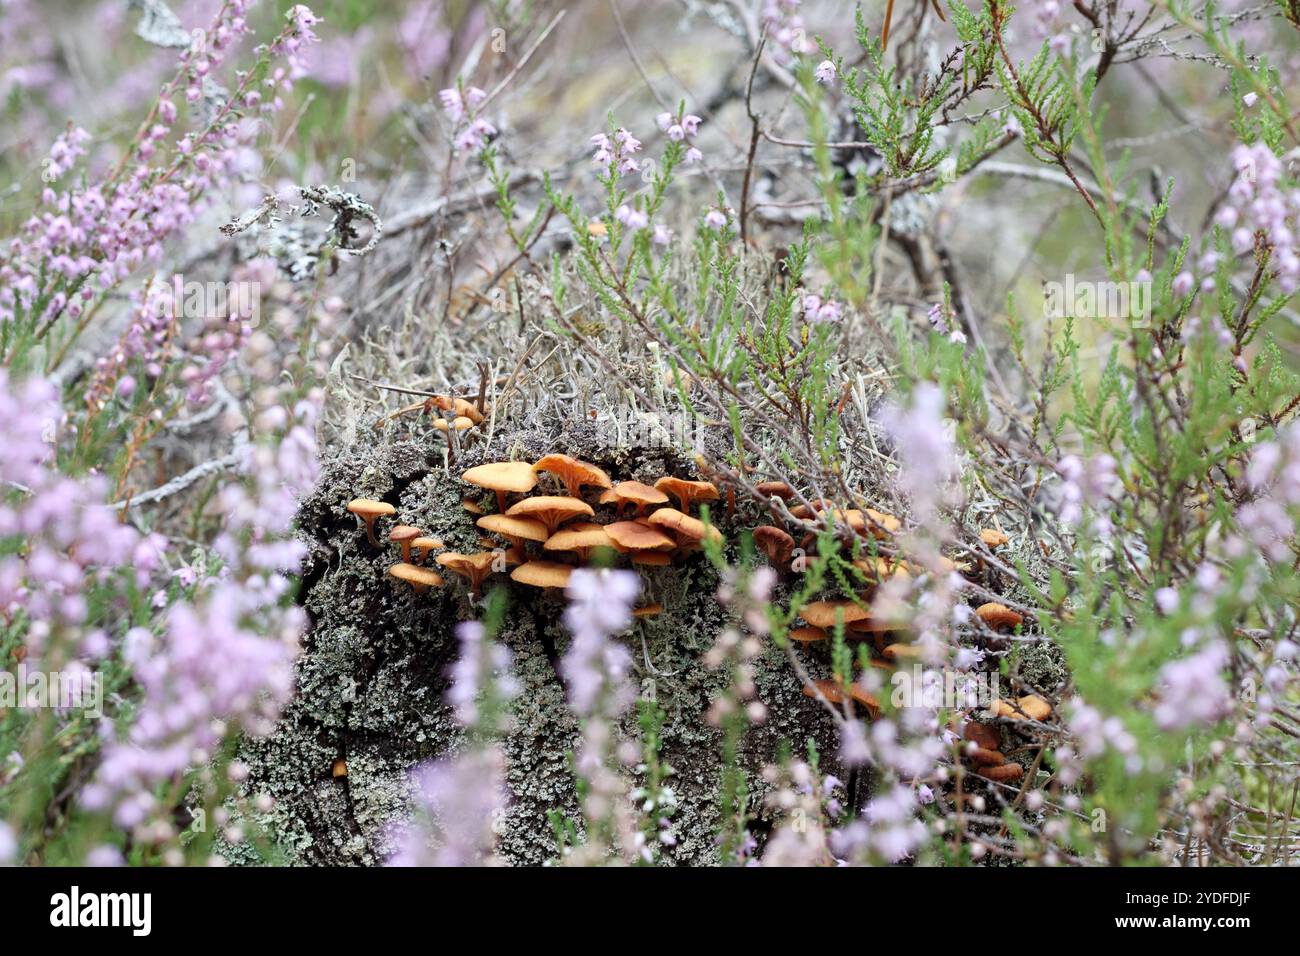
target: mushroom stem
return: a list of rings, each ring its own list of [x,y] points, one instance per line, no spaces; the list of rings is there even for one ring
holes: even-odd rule
[[[504,514],[506,510],[506,498],[507,492],[504,490],[498,489],[495,491],[497,504],[498,513]]]
[[[411,563],[411,545],[409,540],[401,541],[402,557],[403,562],[407,563]]]
[[[366,529],[368,540],[372,546],[378,548],[381,546],[375,534],[375,526],[376,516],[364,517],[363,519]]]

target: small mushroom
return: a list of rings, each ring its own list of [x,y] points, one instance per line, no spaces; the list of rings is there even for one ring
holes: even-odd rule
[[[457,416],[450,422],[446,419],[440,417],[434,420],[433,424],[435,428],[445,433],[452,431],[460,432],[465,431],[473,427],[475,423],[472,419],[466,416]]]
[[[675,509],[665,507],[655,511],[646,519],[648,523],[658,528],[672,531],[676,538],[679,550],[684,552],[695,549],[707,534],[711,540],[721,541],[723,536],[716,527],[706,525],[701,521]]]
[[[633,617],[638,618],[645,618],[657,616],[663,612],[663,605],[656,603],[633,609]]]
[[[442,549],[445,545],[441,540],[434,537],[420,536],[410,542],[410,546],[414,559],[413,563],[421,564],[425,562],[432,551]]]
[[[399,544],[401,548],[403,562],[411,563],[411,550],[413,541],[422,536],[422,531],[417,527],[401,524],[392,529],[389,536],[390,540]]]
[[[999,530],[993,529],[982,529],[979,533],[979,537],[984,544],[991,549],[1006,545],[1009,541],[1008,536]]]
[[[506,514],[512,517],[523,517],[538,520],[545,526],[549,535],[553,534],[560,524],[579,515],[594,516],[594,512],[590,505],[575,497],[553,496],[534,496],[518,502],[507,510]]]
[[[665,493],[653,487],[637,481],[620,481],[601,494],[599,501],[602,504],[611,503],[615,504],[615,516],[619,514],[626,505],[632,505],[636,514],[643,515],[651,506],[668,503],[669,499]]]
[[[756,486],[756,490],[761,494],[768,498],[775,496],[787,501],[791,499],[794,495],[794,490],[786,483],[782,481],[765,481],[760,483]]]
[[[865,620],[870,617],[869,611],[854,602],[845,600],[811,602],[798,612],[805,622],[809,625],[827,630],[835,626],[837,619],[842,620],[846,626],[855,622]]]
[[[811,626],[803,626],[789,631],[788,635],[792,640],[802,643],[813,643],[825,641],[828,636],[826,631],[822,628]]]
[[[455,552],[444,552],[436,557],[437,563],[453,573],[460,575],[468,580],[471,588],[471,594],[476,598],[480,595],[482,582],[494,571],[495,554],[491,552],[482,552],[471,555],[466,555]]]
[[[469,513],[477,516],[484,514],[484,510],[480,504],[470,497],[465,497],[461,502],[463,509]]]
[[[633,521],[620,521],[604,526],[607,536],[613,547],[622,553],[634,553],[652,551],[667,551],[676,547],[675,539],[648,523]]]
[[[896,643],[885,646],[882,653],[887,660],[896,661],[901,659],[920,660],[924,659],[926,655],[925,649],[917,645]]]
[[[676,497],[681,504],[681,511],[689,514],[690,506],[695,501],[715,501],[719,499],[719,492],[715,485],[707,481],[695,481],[677,478],[672,476],[666,476],[657,480],[654,486],[657,490]]]
[[[1003,754],[996,750],[990,750],[969,742],[963,750],[963,756],[971,762],[982,767],[1000,766],[1006,762]]]
[[[1001,735],[995,726],[974,721],[967,722],[963,731],[963,738],[986,750],[999,750],[1001,746]]]
[[[793,538],[780,528],[765,525],[754,529],[753,540],[756,547],[766,555],[771,566],[786,575],[791,569],[791,559],[795,543]]]
[[[817,697],[816,691],[820,691],[823,697],[832,704],[841,705],[846,699],[841,686],[836,680],[815,680],[812,686],[804,685],[803,692],[806,696]],[[864,706],[872,718],[878,717],[880,713],[880,706],[878,701],[856,682],[850,686],[849,696],[854,700]]]
[[[331,771],[331,776],[335,779],[346,778],[348,775],[348,769],[346,761],[342,758],[337,758],[332,762]]]
[[[611,481],[608,475],[600,468],[587,462],[583,462],[564,454],[554,453],[545,456],[532,466],[534,471],[545,471],[556,475],[563,483],[570,497],[580,497],[582,485],[593,485],[607,489],[611,487]]]
[[[1023,617],[1002,604],[994,602],[984,604],[977,608],[975,613],[987,626],[996,631],[1005,629],[1010,630],[1020,626],[1023,621]]]
[[[991,710],[996,716],[1019,720],[1030,719],[1036,721],[1044,721],[1051,715],[1052,709],[1051,704],[1041,696],[1031,694],[1019,698],[1014,705],[1003,699],[996,700]]]
[[[441,587],[444,583],[443,578],[432,570],[408,563],[400,563],[389,568],[388,573],[393,578],[410,584],[417,595],[423,594],[431,587]]]
[[[393,505],[372,499],[353,499],[347,506],[347,510],[356,515],[364,522],[369,540],[372,546],[377,548],[381,546],[375,534],[375,521],[382,516],[389,516],[395,513],[396,509]]]
[[[571,551],[576,553],[579,560],[585,562],[591,549],[600,547],[613,548],[613,543],[604,526],[591,522],[576,522],[563,529],[559,530],[545,540],[544,549],[550,551]]]
[[[505,537],[511,543],[511,552],[506,558],[516,564],[525,560],[524,541],[528,540],[542,542],[546,541],[548,534],[545,524],[535,519],[501,514],[494,514],[480,517],[475,524],[486,531]]]
[[[469,469],[462,474],[462,481],[495,491],[499,512],[506,512],[505,500],[508,492],[527,493],[535,487],[537,478],[532,466],[525,462],[502,462],[482,465]]]
[[[562,588],[566,586],[573,568],[567,565],[556,562],[541,560],[531,560],[517,567],[511,573],[512,580],[525,585],[542,588]]]
[[[991,766],[981,767],[976,771],[978,775],[997,782],[1012,782],[1020,780],[1023,776],[1025,770],[1020,763],[1010,762],[997,766]]]

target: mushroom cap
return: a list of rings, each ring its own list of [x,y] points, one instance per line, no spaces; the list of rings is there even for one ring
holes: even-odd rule
[[[611,487],[611,479],[603,470],[592,464],[578,460],[566,454],[552,453],[543,457],[532,466],[534,471],[546,471],[557,475],[567,485],[578,487],[585,485],[594,485],[607,489]]]
[[[461,502],[463,509],[472,514],[479,515],[483,514],[483,508],[475,501],[472,498],[466,497]]]
[[[868,610],[851,601],[844,600],[812,602],[800,610],[799,614],[809,625],[824,629],[833,628],[838,615],[842,615],[845,625],[871,617]]]
[[[492,514],[477,518],[476,526],[489,532],[499,534],[509,538],[536,541],[545,541],[548,536],[546,525],[542,522],[534,519],[503,514]]]
[[[782,562],[790,557],[795,544],[794,539],[782,529],[769,525],[765,525],[755,528],[752,533],[754,544],[768,556],[769,560],[776,562]]]
[[[475,404],[463,398],[454,398],[452,401],[452,407],[458,417],[464,417],[470,419],[471,423],[476,425],[482,422],[484,417]]]
[[[697,481],[682,479],[672,476],[664,476],[656,481],[654,487],[658,490],[677,497],[682,503],[685,510],[692,502],[704,500],[710,501],[719,499],[719,493],[715,485],[707,481]]]
[[[423,532],[418,527],[407,525],[397,525],[391,531],[389,535],[389,539],[395,542],[409,542],[422,536]]]
[[[336,779],[347,777],[348,773],[347,762],[342,758],[336,758],[331,765],[331,776]]]
[[[962,755],[976,765],[985,767],[1000,766],[1005,763],[1005,757],[1001,752],[984,748],[974,744],[963,748]]]
[[[882,633],[904,629],[900,622],[869,616],[865,618],[846,623],[846,630],[852,633]]]
[[[364,518],[371,518],[395,514],[396,508],[392,505],[378,500],[358,498],[348,502],[347,511]]]
[[[566,496],[535,496],[521,500],[507,510],[506,514],[513,517],[529,517],[541,521],[550,532],[565,521],[578,515],[595,516],[591,506],[579,499]]]
[[[633,564],[648,566],[663,567],[670,566],[672,563],[671,557],[666,553],[662,551],[641,551],[633,554],[631,559]]]
[[[475,423],[472,419],[466,416],[456,416],[453,421],[449,423],[445,418],[440,417],[434,420],[434,427],[441,431],[446,432],[453,429],[458,432],[467,430],[474,427]]]
[[[926,655],[925,649],[918,645],[895,643],[885,647],[883,651],[885,658],[890,660],[907,659],[923,659]]]
[[[469,469],[462,474],[462,480],[475,485],[496,491],[525,493],[532,490],[536,483],[538,477],[527,462],[500,462],[481,465]]]
[[[428,551],[441,549],[445,546],[442,540],[434,537],[424,536],[420,536],[409,542],[412,549],[419,549],[427,552]]]
[[[407,563],[399,563],[389,568],[387,573],[394,578],[415,585],[422,586],[441,587],[444,583],[443,577],[430,569]]]
[[[792,629],[787,634],[791,639],[801,643],[811,643],[825,641],[827,638],[827,632],[821,628],[810,626],[806,626]]]
[[[637,551],[670,550],[676,547],[676,541],[660,530],[647,524],[634,521],[619,521],[605,526],[605,531],[610,542],[618,551],[625,553]]]
[[[782,481],[765,481],[758,484],[756,488],[760,493],[767,497],[776,496],[788,501],[794,494],[794,490],[786,483]]]
[[[999,750],[1001,746],[1001,734],[995,726],[974,721],[968,721],[963,731],[963,738],[974,743],[985,750]]]
[[[979,775],[988,779],[1000,782],[1013,782],[1019,780],[1023,776],[1024,770],[1022,764],[1011,762],[998,766],[981,767],[976,771]]]
[[[902,526],[901,521],[895,516],[870,508],[865,508],[864,513],[873,525],[869,530],[878,537],[882,537],[886,534],[897,532]]]
[[[707,526],[701,521],[673,508],[660,508],[646,518],[650,524],[671,530],[676,536],[679,544],[695,544],[702,540],[707,533],[712,540],[721,540],[722,536],[716,527]]]
[[[1023,621],[1023,616],[1011,610],[1004,605],[996,602],[989,602],[978,607],[975,613],[987,625],[992,629],[1011,628],[1019,626]]]
[[[1037,695],[1030,694],[1019,698],[1014,705],[1003,699],[996,700],[992,709],[995,716],[1018,720],[1031,719],[1037,721],[1044,721],[1051,715],[1052,707],[1048,701]]]
[[[545,560],[532,560],[518,566],[511,573],[512,580],[527,585],[544,588],[552,588],[565,587],[573,568],[567,565]]]
[[[622,503],[630,502],[634,503],[639,507],[666,503],[670,500],[664,492],[656,488],[638,481],[629,480],[618,482],[600,496],[600,504],[613,502]]]
[[[604,526],[593,522],[575,522],[549,536],[543,546],[545,550],[560,551],[571,551],[596,547],[612,547],[613,544]]]
[[[888,579],[897,577],[906,579],[911,577],[911,573],[903,561],[879,556],[874,558],[866,558],[855,560],[853,566],[863,572],[868,581],[875,583],[883,582]]]
[[[1004,533],[995,529],[982,529],[979,533],[979,537],[984,544],[990,548],[994,548],[1002,546],[1009,542],[1009,537]]]
[[[813,686],[832,704],[840,704],[844,702],[845,698],[842,687],[837,681],[826,679],[813,681]],[[850,696],[856,701],[868,709],[872,716],[878,715],[880,711],[879,702],[855,681],[850,687]],[[805,695],[811,697],[817,696],[813,689],[805,684],[802,689]]]
[[[438,555],[435,560],[439,565],[476,583],[491,573],[495,556],[494,552],[484,552],[468,555],[452,552],[445,552]]]

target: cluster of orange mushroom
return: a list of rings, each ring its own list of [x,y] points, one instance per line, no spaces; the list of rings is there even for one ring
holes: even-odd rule
[[[803,623],[789,630],[788,637],[797,644],[810,645],[827,641],[833,629],[842,624],[846,640],[871,638],[876,652],[870,664],[888,671],[905,661],[920,660],[924,650],[901,639],[905,625],[873,616],[870,610],[870,590],[857,598],[813,601],[799,611]],[[844,525],[860,536],[886,540],[901,528],[901,522],[896,517],[873,509],[843,510],[820,501],[790,509],[790,514],[804,524],[805,533],[798,546],[808,550],[821,528]],[[1001,782],[1019,780],[1024,768],[1006,760],[998,750],[996,728],[971,721],[966,732],[981,735],[967,754],[981,776]],[[828,678],[804,686],[803,691],[809,697],[821,696],[836,706],[850,698],[874,719],[882,712],[879,702],[857,682],[849,683],[847,691],[842,681]],[[796,542],[793,536],[771,523],[753,530],[755,545],[782,574],[790,573]],[[852,563],[873,586],[896,577],[908,578],[920,571],[906,560],[873,556],[856,559]],[[994,717],[1040,721],[1047,719],[1053,710],[1048,700],[1032,693],[1012,702],[996,700],[993,710]],[[975,609],[975,615],[993,632],[1012,632],[1023,624],[1023,616],[1002,604],[989,601]],[[795,495],[790,487],[783,482],[765,482],[757,487],[761,493],[788,501]],[[979,535],[983,544],[992,549],[1008,544],[1007,534],[995,529],[983,529]],[[944,558],[948,571],[967,572],[971,565]]]
[[[504,547],[494,537],[480,537],[480,553],[439,552],[434,560],[442,568],[466,578],[475,597],[490,574],[509,570],[512,581],[541,589],[564,587],[573,568],[589,561],[595,552],[603,550],[608,558],[623,554],[634,566],[668,566],[685,558],[707,539],[722,541],[722,533],[689,513],[696,503],[719,500],[718,489],[710,482],[663,476],[651,486],[637,481],[613,482],[603,469],[565,454],[553,453],[534,463],[513,461],[483,464],[464,471],[462,481],[495,494],[496,512],[487,514],[482,504],[468,497],[464,503],[482,533],[505,540]],[[411,584],[419,592],[444,583],[440,575],[424,566],[430,553],[442,549],[442,543],[411,526],[397,525],[388,537],[402,546],[402,561],[388,570],[393,577]],[[365,523],[370,542],[379,547],[374,528],[375,520],[396,513],[392,505],[359,498],[347,507]],[[530,495],[544,475],[551,476],[556,494]],[[597,508],[608,508],[611,521],[598,521]],[[591,487],[600,490],[593,503],[583,497]],[[530,543],[549,556],[529,556]]]
[[[474,428],[482,424],[485,419],[485,409],[467,399],[440,394],[434,394],[418,402],[399,408],[386,418],[380,418],[375,427],[380,427],[388,420],[418,412],[423,412],[432,416],[434,427],[444,433],[461,432]]]

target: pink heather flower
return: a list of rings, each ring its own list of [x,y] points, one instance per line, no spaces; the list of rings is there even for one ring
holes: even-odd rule
[[[902,462],[905,487],[910,488],[919,511],[932,515],[940,503],[944,491],[956,475],[955,448],[942,418],[946,403],[942,391],[933,383],[921,382],[913,391],[909,408],[903,409],[890,405],[881,413],[881,420],[898,449]]]
[[[608,176],[614,168],[622,175],[638,171],[639,165],[632,155],[642,149],[642,144],[625,128],[619,126],[612,138],[604,133],[598,133],[589,138],[590,144],[596,148],[591,162],[602,169]]]
[[[673,236],[673,232],[661,224],[655,224],[652,235],[652,242],[657,245],[664,246],[668,245],[671,241]]]
[[[641,211],[633,208],[627,204],[619,205],[615,213],[615,218],[629,229],[636,230],[644,228],[649,224],[648,217]]]
[[[465,116],[465,105],[459,90],[454,88],[440,90],[438,95],[445,113],[453,123],[457,123]]]
[[[683,159],[684,164],[691,165],[702,161],[703,155],[698,148],[692,146],[687,149]]]
[[[483,625],[475,621],[466,621],[457,625],[456,632],[460,642],[460,656],[451,671],[451,684],[447,692],[447,700],[452,705],[458,722],[465,727],[475,727],[479,721],[478,700],[489,681],[500,695],[508,699],[517,693],[518,685],[508,674],[511,656],[507,648],[488,639]]]
[[[1112,526],[1107,514],[1115,497],[1122,489],[1122,483],[1117,475],[1117,463],[1111,455],[1102,453],[1085,461],[1076,455],[1067,455],[1058,462],[1057,470],[1063,479],[1059,508],[1059,517],[1064,524],[1076,526],[1082,523],[1085,508],[1094,512],[1093,533],[1103,536],[1111,534]]]
[[[567,685],[570,704],[576,713],[585,716],[593,714],[599,707],[610,716],[617,716],[631,704],[633,692],[628,681],[632,664],[631,654],[625,646],[611,641],[613,635],[626,629],[632,622],[631,609],[641,587],[639,577],[633,572],[617,570],[576,569],[570,577],[566,590],[570,603],[564,613],[564,622],[574,637],[561,662],[560,668]]]
[[[10,825],[0,820],[0,866],[10,865],[16,860],[18,851],[18,841],[15,833]]]
[[[1246,108],[1252,108],[1258,100],[1258,94],[1254,92],[1249,92],[1242,96],[1242,102]]]
[[[944,336],[954,343],[964,344],[967,340],[963,331],[952,326],[951,321],[952,316],[943,303],[937,303],[932,306],[927,315],[928,320],[935,331]]]
[[[711,207],[706,214],[704,218],[704,224],[708,227],[720,230],[727,226],[734,211],[728,207],[724,210],[717,207]]]
[[[1173,730],[1196,724],[1210,724],[1222,719],[1231,712],[1233,704],[1232,697],[1222,674],[1230,662],[1227,645],[1217,639],[1201,651],[1191,656],[1165,665],[1160,672],[1159,700],[1153,715],[1162,729]]]
[[[814,72],[815,78],[817,82],[824,85],[830,83],[834,78],[836,74],[836,69],[835,65],[831,60],[827,59],[822,61],[816,68]]]
[[[396,841],[396,850],[387,865],[397,867],[449,867],[480,866],[494,862],[496,841],[493,824],[506,805],[508,794],[504,782],[505,756],[496,746],[421,765],[412,775],[416,791],[417,821],[400,829]]]
[[[1172,285],[1172,290],[1175,296],[1182,297],[1188,295],[1192,289],[1195,282],[1193,275],[1188,272],[1180,272],[1174,279]]]

